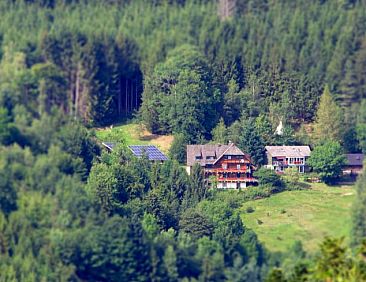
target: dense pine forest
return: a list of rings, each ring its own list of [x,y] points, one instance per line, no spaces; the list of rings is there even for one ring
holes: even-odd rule
[[[342,153],[366,153],[366,2],[362,0],[211,0],[2,0],[0,7],[0,281],[336,281],[366,281],[366,172],[359,177],[355,186],[356,200],[352,209],[352,231],[347,238],[324,238],[316,253],[307,253],[299,240],[286,252],[270,252],[239,216],[239,209],[243,203],[287,190],[301,190],[304,186],[294,174],[283,177],[261,167],[265,162],[264,145],[311,145],[315,152],[310,162],[315,174],[326,184],[337,183],[343,162]],[[200,166],[194,166],[189,176],[184,168],[187,144],[227,143],[233,142],[250,155],[257,168],[258,186],[240,191],[220,191],[208,189]],[[95,135],[94,130],[133,119],[152,133],[175,135],[165,164],[150,163],[146,158],[135,158],[126,147],[124,138],[112,137],[120,143],[111,153],[104,150]],[[273,134],[279,124],[283,124],[283,134]]]

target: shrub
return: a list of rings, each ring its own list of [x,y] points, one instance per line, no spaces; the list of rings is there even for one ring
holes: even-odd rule
[[[260,185],[269,185],[273,187],[282,188],[286,187],[282,179],[281,178],[275,171],[262,167],[257,171],[254,174],[255,177],[257,177]]]
[[[246,213],[253,213],[255,211],[253,207],[249,206],[246,208]]]

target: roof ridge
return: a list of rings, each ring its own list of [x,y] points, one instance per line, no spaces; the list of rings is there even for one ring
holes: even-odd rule
[[[226,148],[226,150],[217,158],[213,164],[216,164],[217,161],[220,160],[223,155],[232,147],[233,147],[234,143],[230,143],[229,145],[228,143],[228,148]]]

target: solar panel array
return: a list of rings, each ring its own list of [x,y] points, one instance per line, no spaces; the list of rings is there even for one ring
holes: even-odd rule
[[[103,142],[102,144],[106,147],[111,150],[113,150],[113,149],[116,145],[116,143],[108,142]]]
[[[148,157],[149,160],[158,161],[165,161],[169,159],[155,146],[149,145],[130,145],[132,146],[128,146],[131,150],[134,155],[138,157],[140,157],[144,155]]]

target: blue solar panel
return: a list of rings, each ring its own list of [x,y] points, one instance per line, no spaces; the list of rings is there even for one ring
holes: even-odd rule
[[[147,156],[149,160],[160,161],[165,161],[169,159],[155,146],[149,145],[130,145],[132,146],[128,146],[131,150],[134,155],[138,157],[145,155]]]
[[[116,143],[108,142],[103,142],[102,144],[110,150],[114,150],[113,149],[116,145]]]

